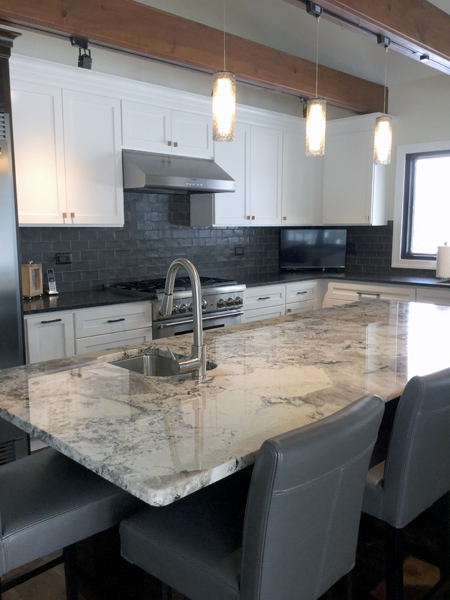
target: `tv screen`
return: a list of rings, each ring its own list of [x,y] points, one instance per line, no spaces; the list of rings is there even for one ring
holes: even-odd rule
[[[280,238],[280,247],[279,256],[280,268],[286,270],[309,269],[344,268],[345,264],[347,231],[343,229],[281,229]]]

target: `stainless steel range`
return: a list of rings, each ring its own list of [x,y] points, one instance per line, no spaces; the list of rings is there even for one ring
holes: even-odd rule
[[[173,310],[171,315],[167,317],[161,316],[159,312],[162,303],[165,280],[164,278],[116,284],[113,288],[137,292],[155,293],[158,299],[153,303],[152,311],[153,323],[153,339],[158,339],[193,332],[192,301],[192,292],[190,288],[190,281],[188,277],[176,277],[173,298]],[[208,277],[200,277],[202,292],[202,314],[203,330],[223,327],[240,323],[243,312],[243,292],[247,286],[238,284],[234,281],[225,279]]]

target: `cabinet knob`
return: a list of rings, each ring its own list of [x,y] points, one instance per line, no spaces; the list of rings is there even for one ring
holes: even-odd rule
[[[167,144],[168,146],[172,146],[172,141],[168,141]]]
[[[248,219],[246,220],[250,220],[253,218],[250,216],[245,217]]]
[[[70,216],[73,220],[75,218],[75,214],[76,213],[72,212],[71,211]]]
[[[174,142],[174,147],[178,147],[178,142]]]
[[[286,221],[287,219],[287,218],[285,215],[283,218],[283,221]]]
[[[253,216],[252,215],[251,220],[255,220],[255,216]]]
[[[65,212],[62,213],[62,218],[65,219],[67,218],[67,213]]]

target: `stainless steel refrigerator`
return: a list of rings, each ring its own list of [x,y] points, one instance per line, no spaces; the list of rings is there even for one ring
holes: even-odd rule
[[[22,301],[19,267],[17,205],[16,201],[11,109],[11,101],[9,61],[14,40],[20,34],[0,29],[0,369],[12,367],[24,364],[24,351]],[[20,457],[27,453],[28,444],[25,434],[4,420],[0,418],[0,465]]]

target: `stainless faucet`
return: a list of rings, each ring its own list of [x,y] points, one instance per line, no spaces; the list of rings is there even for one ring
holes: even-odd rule
[[[193,328],[194,342],[191,349],[191,355],[188,359],[176,361],[179,367],[180,373],[193,371],[193,377],[202,380],[206,379],[206,347],[203,343],[201,293],[200,280],[195,266],[188,260],[184,258],[177,258],[170,265],[167,273],[163,301],[159,312],[163,316],[167,316],[172,313],[173,305],[173,292],[176,274],[180,267],[184,267],[188,273],[191,282],[192,292]]]

